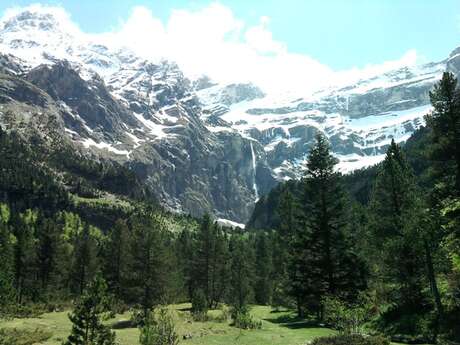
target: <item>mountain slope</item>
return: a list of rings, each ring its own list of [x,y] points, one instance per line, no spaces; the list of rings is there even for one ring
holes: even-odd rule
[[[398,142],[405,141],[423,122],[423,115],[429,111],[428,91],[444,70],[460,71],[460,58],[456,50],[446,61],[397,70],[349,85],[319,91],[312,95],[268,95],[251,83],[220,85],[205,77],[192,81],[187,79],[176,64],[169,61],[150,61],[105,43],[103,37],[85,35],[72,25],[42,9],[25,11],[0,23],[0,87],[0,124],[45,134],[49,118],[58,123],[61,134],[94,156],[113,160],[127,167],[169,208],[198,215],[211,211],[216,217],[241,222],[248,220],[257,199],[266,193],[280,181],[297,177],[316,132],[321,130],[329,137],[334,154],[341,160],[340,169],[348,171],[379,162],[392,137]]]

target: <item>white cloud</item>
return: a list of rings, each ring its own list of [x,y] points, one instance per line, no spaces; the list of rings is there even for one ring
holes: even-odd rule
[[[361,78],[367,78],[387,72],[396,69],[406,66],[410,67],[415,65],[420,62],[420,58],[417,53],[415,49],[409,49],[400,59],[387,61],[381,64],[371,64],[367,65],[363,68],[358,68],[356,67],[345,71],[341,71],[337,73],[337,81],[344,83],[351,79],[354,80]]]
[[[246,31],[244,36],[247,44],[258,52],[262,54],[267,53],[279,54],[286,53],[287,49],[286,45],[280,42],[274,41],[271,33],[268,29],[269,17],[264,16],[260,18],[260,24],[257,26],[251,27]]]
[[[206,74],[217,80],[225,82],[250,81],[260,85],[267,90],[301,90],[305,92],[339,82],[352,82],[358,79],[378,74],[406,65],[413,65],[417,59],[416,50],[410,50],[398,60],[388,61],[378,65],[370,65],[360,69],[356,68],[347,71],[335,72],[329,67],[307,55],[290,53],[285,43],[275,40],[269,28],[270,18],[262,15],[258,25],[249,26],[234,16],[230,8],[218,3],[213,3],[199,11],[174,10],[166,23],[162,23],[150,10],[144,7],[136,7],[127,21],[122,24],[115,34],[124,45],[150,58],[168,58],[176,61],[190,77]]]
[[[225,82],[243,82],[252,81],[266,90],[283,91],[296,90],[305,93],[331,84],[352,82],[360,78],[375,75],[405,65],[413,65],[417,59],[416,50],[410,50],[399,59],[378,65],[370,65],[360,69],[356,68],[346,71],[337,72],[307,55],[291,53],[285,43],[274,39],[269,27],[270,18],[262,15],[257,25],[249,26],[235,16],[230,8],[219,3],[212,3],[208,6],[196,11],[180,9],[173,10],[167,21],[163,22],[148,8],[141,6],[134,7],[126,20],[120,22],[118,27],[104,34],[84,34],[91,39],[120,47],[127,47],[142,56],[157,61],[164,58],[176,61],[190,78],[205,74],[218,81]],[[27,8],[34,11],[52,13],[71,32],[80,32],[63,8],[34,5]],[[25,8],[14,8],[5,12],[3,19],[10,18]]]
[[[156,59],[166,58],[176,61],[188,76],[210,75],[214,79],[224,82],[242,82],[251,81],[267,89],[277,89],[289,87],[301,87],[307,91],[317,86],[320,81],[328,80],[332,75],[333,70],[308,56],[289,53],[285,43],[275,40],[269,28],[269,17],[262,16],[258,25],[249,26],[234,16],[230,8],[218,3],[213,3],[199,11],[174,10],[166,23],[161,23],[150,10],[144,7],[135,7],[128,20],[122,23],[116,32],[111,33],[118,43],[126,46],[149,58]]]

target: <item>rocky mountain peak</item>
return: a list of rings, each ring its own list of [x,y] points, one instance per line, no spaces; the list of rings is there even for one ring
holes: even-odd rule
[[[310,147],[318,131],[328,136],[334,154],[340,160],[339,169],[346,172],[376,163],[383,159],[386,148],[391,141],[404,142],[424,122],[423,117],[430,109],[428,92],[445,70],[460,72],[460,52],[456,50],[444,61],[417,66],[408,66],[343,86],[331,87],[308,95],[266,94],[256,85],[249,83],[218,83],[206,76],[190,82],[175,62],[147,60],[126,49],[115,48],[102,41],[89,40],[77,32],[56,13],[25,11],[0,24],[0,50],[7,55],[0,55],[0,68],[11,75],[0,77],[0,97],[2,107],[17,110],[27,101],[27,113],[52,113],[60,118],[65,135],[86,150],[118,161],[132,169],[168,207],[197,215],[209,211],[218,217],[245,223],[257,198],[270,190],[278,181],[300,177]]]
[[[69,34],[77,29],[68,20],[67,15],[59,10],[38,6],[33,6],[7,18],[2,24],[1,34],[16,32],[29,32],[33,31],[37,32],[56,33],[65,33]]]

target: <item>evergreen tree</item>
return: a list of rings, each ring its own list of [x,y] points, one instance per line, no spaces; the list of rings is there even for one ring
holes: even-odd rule
[[[10,231],[8,224],[9,223],[10,211],[7,205],[4,204],[0,204],[0,318],[10,315],[13,304],[15,292],[13,283],[14,277],[13,254],[13,236]]]
[[[35,299],[37,296],[37,289],[35,285],[37,276],[36,257],[37,249],[36,251],[35,230],[37,216],[36,212],[29,209],[22,213],[13,218],[13,233],[15,237],[14,248],[15,285],[17,301],[18,305],[24,303],[24,297]]]
[[[104,250],[104,267],[106,279],[109,287],[109,290],[113,292],[117,298],[122,298],[126,294],[127,282],[129,278],[129,267],[130,255],[131,255],[129,246],[130,240],[130,231],[126,221],[118,218],[111,232],[109,233]]]
[[[290,278],[289,274],[290,264],[293,260],[293,254],[292,250],[302,219],[302,215],[299,202],[290,191],[288,187],[281,192],[279,205],[277,211],[280,221],[279,229],[273,235],[271,240],[273,256],[272,262],[273,266],[273,304],[276,306],[287,306],[290,304],[289,295],[294,295],[298,312],[301,313],[300,298],[295,290],[289,289],[293,285],[288,282]]]
[[[230,243],[231,261],[231,280],[230,299],[230,303],[234,310],[239,311],[245,311],[253,296],[253,288],[252,284],[253,278],[253,270],[250,263],[253,262],[251,250],[244,238],[239,235],[233,235]]]
[[[192,300],[194,294],[193,290],[194,284],[194,274],[193,263],[195,262],[194,255],[194,244],[192,231],[187,228],[182,230],[180,234],[176,243],[176,255],[179,261],[180,273],[182,277],[183,284],[183,288],[185,288],[185,293],[189,300]]]
[[[213,234],[214,226],[210,217],[207,213],[203,218],[199,229],[198,230],[196,241],[196,252],[194,256],[194,282],[195,282],[193,290],[202,290],[205,295],[208,307],[212,306],[211,287],[211,270],[212,258],[214,250],[214,241]]]
[[[103,319],[110,310],[110,301],[107,295],[107,286],[105,282],[100,276],[96,277],[83,292],[78,302],[76,303],[74,311],[68,316],[72,324],[72,331],[64,345],[115,345],[115,333],[111,332],[109,327],[102,323]]]
[[[222,302],[228,290],[228,286],[230,278],[230,260],[229,245],[227,237],[222,228],[215,223],[213,234],[214,248],[211,259],[211,267],[210,265],[211,273],[210,277],[211,297],[210,295],[211,308],[216,308],[218,303]]]
[[[196,237],[196,251],[193,256],[193,263],[194,289],[201,289],[206,297],[208,308],[215,308],[218,302],[222,299],[225,292],[228,278],[228,247],[226,238],[222,230],[217,224],[213,223],[209,215],[205,215],[202,220],[201,224]]]
[[[98,268],[98,260],[97,255],[98,251],[96,239],[92,233],[97,230],[88,225],[84,225],[82,229],[76,235],[74,247],[73,264],[73,270],[74,292],[82,294],[87,284],[95,275]]]
[[[381,167],[375,184],[371,206],[373,217],[371,224],[373,231],[376,253],[382,265],[380,273],[385,281],[395,284],[398,295],[393,297],[400,307],[410,310],[416,310],[423,300],[422,292],[424,271],[423,248],[420,241],[419,222],[422,209],[417,194],[413,176],[399,146],[392,141]]]
[[[65,275],[63,267],[67,261],[64,257],[64,245],[61,230],[53,219],[41,216],[37,227],[37,262],[41,292],[47,294],[56,295],[58,291],[62,288],[62,276]]]
[[[430,194],[430,212],[425,218],[428,226],[425,226],[424,241],[430,286],[432,291],[438,315],[438,324],[443,324],[448,336],[452,339],[460,339],[460,328],[456,320],[460,310],[460,281],[458,264],[460,236],[460,181],[460,92],[457,88],[457,80],[451,73],[445,72],[442,78],[429,95],[434,110],[426,117],[427,127],[431,130],[429,156],[432,164],[430,168],[431,176],[435,181],[435,185]],[[449,289],[446,295],[453,296],[452,300],[446,303],[446,313],[437,287],[434,260],[431,253],[439,253],[440,249],[445,251],[452,267],[442,269],[448,272]]]
[[[132,238],[130,248],[132,258],[129,264],[130,276],[128,294],[132,298],[131,302],[139,303],[142,307],[145,316],[153,307],[167,302],[174,289],[172,281],[175,271],[173,258],[170,251],[170,247],[166,240],[167,236],[166,228],[163,220],[160,215],[147,212],[135,217],[132,226]]]
[[[301,300],[298,303],[316,311],[319,318],[322,318],[321,306],[319,302],[327,295],[337,296],[349,300],[353,300],[361,289],[365,287],[363,265],[354,251],[353,245],[347,236],[347,200],[340,183],[340,175],[334,170],[337,160],[330,152],[329,144],[323,135],[317,134],[316,142],[309,155],[307,165],[307,174],[305,178],[305,230],[297,233],[294,248],[295,255],[292,261],[292,293]]]
[[[256,237],[255,268],[256,275],[255,292],[255,299],[258,304],[267,305],[271,304],[272,298],[272,288],[273,276],[272,272],[273,268],[272,257],[272,249],[268,237],[264,232],[260,232]]]
[[[442,181],[442,186],[438,186],[448,193],[452,193],[451,188],[454,188],[457,197],[460,192],[460,95],[458,90],[456,90],[457,80],[452,73],[445,72],[441,80],[430,93],[430,98],[433,108],[432,113],[426,117],[427,125],[432,131],[431,137],[432,141],[430,149],[430,157],[434,163],[432,170],[438,179],[438,183]]]

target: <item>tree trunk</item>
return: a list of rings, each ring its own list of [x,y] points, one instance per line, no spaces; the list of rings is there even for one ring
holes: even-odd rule
[[[430,286],[436,308],[437,316],[434,332],[434,341],[436,341],[437,336],[439,332],[439,325],[443,317],[443,307],[438,288],[434,271],[431,252],[428,241],[424,239],[425,254],[427,267],[428,278],[430,282]]]

